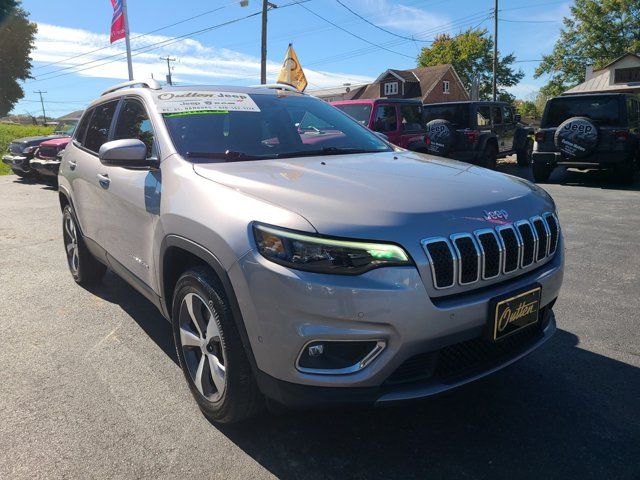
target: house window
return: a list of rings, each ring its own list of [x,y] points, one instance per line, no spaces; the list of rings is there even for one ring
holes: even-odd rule
[[[636,82],[640,81],[640,67],[633,67],[627,68],[615,69],[614,74],[614,83],[627,83]]]
[[[384,83],[384,94],[385,96],[398,94],[399,88],[398,82],[392,82],[388,83]]]
[[[450,92],[450,82],[448,81],[443,81],[443,93],[445,94],[449,94]]]

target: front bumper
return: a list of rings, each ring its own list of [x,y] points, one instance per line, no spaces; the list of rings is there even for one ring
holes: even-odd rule
[[[442,384],[422,381],[409,387],[406,383],[388,384],[404,363],[418,356],[432,354],[450,346],[480,339],[487,327],[490,304],[495,297],[505,295],[537,283],[542,286],[541,305],[550,316],[544,330],[543,339],[550,337],[555,327],[550,307],[558,295],[562,283],[564,256],[561,239],[556,254],[549,262],[524,274],[487,287],[440,298],[430,298],[415,267],[380,268],[358,276],[323,275],[291,270],[271,262],[252,251],[235,263],[228,272],[238,300],[256,364],[258,382],[266,395],[288,405],[305,404],[303,391],[310,389],[316,392],[309,397],[310,403],[326,403],[361,402],[386,402],[432,395],[488,374],[511,363],[543,343],[542,338],[527,347],[521,346],[506,356],[459,380]],[[301,371],[295,366],[298,356],[305,345],[314,340],[325,341],[385,341],[386,348],[365,368],[344,375],[328,375]]]
[[[60,160],[47,160],[35,158],[30,161],[31,168],[40,174],[44,176],[51,177],[57,177],[59,172],[60,164]]]
[[[32,172],[30,165],[29,157],[21,155],[4,155],[2,158],[2,162],[9,166],[14,170],[17,170],[24,173],[28,173]]]
[[[595,152],[583,158],[571,158],[563,156],[560,152],[540,152],[534,151],[532,154],[532,160],[534,164],[545,165],[554,168],[558,166],[564,166],[572,168],[602,168],[604,169],[614,167],[633,158],[633,154],[625,151],[615,152]]]

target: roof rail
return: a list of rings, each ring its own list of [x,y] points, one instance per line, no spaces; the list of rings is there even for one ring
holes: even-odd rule
[[[262,88],[271,89],[282,90],[291,91],[299,93],[302,93],[292,86],[287,84],[275,83],[273,84],[267,84],[253,85],[249,87],[252,88]]]
[[[109,88],[103,91],[101,95],[105,95],[109,93],[114,92],[123,88],[130,87],[137,85],[155,90],[161,89],[161,85],[157,80],[153,79],[148,79],[146,80],[134,80],[120,83]]]

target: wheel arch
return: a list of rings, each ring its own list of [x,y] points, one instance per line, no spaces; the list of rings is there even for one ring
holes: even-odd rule
[[[161,246],[158,277],[159,281],[162,314],[171,322],[172,303],[175,285],[181,274],[190,268],[200,265],[208,266],[214,275],[220,283],[230,307],[244,347],[254,372],[257,367],[237,298],[227,272],[218,258],[210,251],[201,245],[184,237],[172,234],[167,236],[163,239]]]

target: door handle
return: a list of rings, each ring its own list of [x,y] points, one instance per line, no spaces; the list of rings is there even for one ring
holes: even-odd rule
[[[71,160],[68,162],[70,170],[75,170],[76,166],[77,166],[77,162]]]
[[[109,187],[110,181],[108,174],[97,174],[97,176],[99,183],[101,187],[106,189]]]

